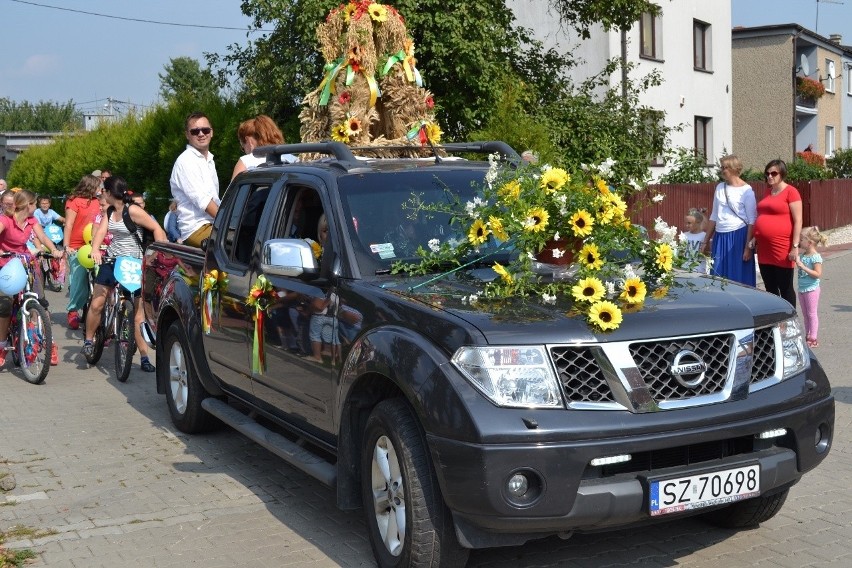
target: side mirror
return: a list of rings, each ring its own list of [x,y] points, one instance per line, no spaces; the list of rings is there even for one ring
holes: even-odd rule
[[[319,268],[310,245],[303,239],[272,239],[264,243],[261,252],[261,269],[264,274],[275,276],[296,277],[308,275],[316,277],[319,273]]]

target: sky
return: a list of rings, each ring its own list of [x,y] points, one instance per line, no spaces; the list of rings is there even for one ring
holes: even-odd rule
[[[128,103],[146,106],[158,102],[159,76],[172,58],[187,56],[206,64],[204,52],[227,53],[227,46],[234,43],[246,46],[249,21],[240,11],[240,0],[0,0],[0,96],[19,102],[53,101],[62,103],[73,100],[79,110],[91,112],[103,109],[111,97],[119,111]],[[852,44],[852,0],[705,0],[709,2],[732,2],[732,26],[751,26],[771,24],[798,23],[825,36],[842,33],[844,44]],[[679,0],[659,0],[664,8],[666,2]]]

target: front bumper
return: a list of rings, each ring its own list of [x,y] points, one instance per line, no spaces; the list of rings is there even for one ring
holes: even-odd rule
[[[629,436],[629,419],[595,439],[504,444],[472,444],[430,436],[429,442],[446,501],[454,516],[458,534],[463,545],[474,548],[521,544],[532,539],[559,533],[613,529],[652,521],[648,508],[648,477],[684,475],[707,469],[725,469],[756,462],[760,464],[760,488],[762,496],[780,491],[797,482],[804,473],[815,467],[827,456],[833,435],[834,401],[831,396],[783,412],[709,426],[691,427],[673,422],[670,430]],[[701,461],[697,450],[682,463],[672,466],[659,459],[647,459],[647,466],[637,464],[635,471],[608,473],[590,466],[591,459],[622,454],[659,456],[664,451],[706,447],[708,443],[731,449],[731,455]],[[505,487],[513,473],[526,472],[540,480],[535,498],[524,503],[512,502]],[[785,436],[771,440],[757,440],[756,434],[779,428],[787,429]],[[676,514],[697,514],[701,509]],[[654,519],[670,519],[673,515],[665,515]]]

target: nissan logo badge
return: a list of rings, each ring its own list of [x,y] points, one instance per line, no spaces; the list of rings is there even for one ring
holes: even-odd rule
[[[689,350],[682,350],[675,355],[670,371],[676,381],[684,387],[695,390],[704,382],[707,366],[700,356],[694,352]]]

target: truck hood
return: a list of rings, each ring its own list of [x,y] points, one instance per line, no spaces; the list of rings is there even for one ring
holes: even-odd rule
[[[490,344],[527,344],[623,341],[708,333],[765,326],[796,315],[792,306],[777,296],[727,280],[686,273],[678,276],[664,298],[653,298],[650,293],[639,310],[624,309],[623,323],[615,331],[603,332],[592,329],[581,314],[571,312],[571,302],[561,299],[554,305],[546,305],[534,298],[516,298],[493,301],[478,301],[471,305],[469,297],[481,290],[481,286],[472,285],[470,277],[448,278],[428,283],[429,278],[407,278],[383,283],[382,288],[426,305],[433,310],[443,310],[475,326]]]

